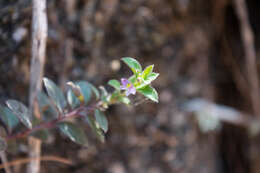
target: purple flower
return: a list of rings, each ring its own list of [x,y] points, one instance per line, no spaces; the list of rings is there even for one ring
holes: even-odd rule
[[[127,80],[129,79],[123,78],[121,80],[121,84],[120,89],[122,90],[126,90],[126,96],[129,96],[131,94],[135,95],[136,91],[135,87]]]

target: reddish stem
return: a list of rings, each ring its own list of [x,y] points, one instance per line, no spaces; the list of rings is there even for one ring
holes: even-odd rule
[[[86,107],[82,106],[81,106],[74,110],[70,112],[63,115],[64,116],[59,116],[55,119],[48,122],[43,122],[34,127],[35,128],[25,130],[25,131],[12,135],[8,136],[4,139],[9,140],[20,138],[24,138],[23,137],[27,136],[32,133],[42,129],[50,129],[55,127],[57,123],[58,123],[70,118],[74,118],[82,116],[82,115],[78,113],[85,111],[87,113],[96,109],[96,104],[93,106]]]

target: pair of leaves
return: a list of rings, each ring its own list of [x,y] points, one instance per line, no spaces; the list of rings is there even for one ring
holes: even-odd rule
[[[99,96],[100,98],[98,90],[91,84],[85,81],[80,81],[75,83],[71,82],[70,83],[70,88],[67,93],[67,98],[68,102],[72,109],[76,107],[81,103],[87,104],[91,98],[93,92],[98,100]],[[54,82],[47,78],[44,78],[43,80],[48,94],[49,96],[53,101],[61,114],[67,105],[67,102],[63,93],[60,88],[58,88],[56,84]]]
[[[27,128],[31,129],[32,127],[32,116],[29,111],[27,107],[22,103],[18,101],[10,99],[11,100],[7,100],[6,105],[7,103],[8,108],[1,106],[0,108],[1,118],[3,122],[7,125],[10,130],[16,126],[19,123],[18,118]],[[61,113],[66,105],[66,101],[62,92],[55,84],[55,83],[50,80],[46,78],[43,79],[48,94],[55,104],[59,110]],[[50,106],[53,104],[51,104],[49,99],[48,98],[44,93],[40,93],[37,97],[38,103],[41,110],[43,111],[42,108],[46,107],[50,108],[50,111],[56,116],[55,111],[53,107]]]
[[[141,77],[143,81],[142,81],[141,85],[137,86],[137,91],[142,94],[149,99],[155,102],[158,102],[158,94],[156,90],[151,86],[150,87],[151,82],[155,80],[159,75],[158,73],[154,73],[153,71],[154,65],[149,65],[151,66],[146,67],[144,71],[142,72]]]
[[[159,73],[157,73],[153,72],[154,65],[149,65],[151,66],[147,66],[143,72],[141,73],[140,77],[142,81],[140,84],[136,86],[138,88],[136,89],[141,88],[142,88],[150,84],[151,84],[151,82],[155,80],[159,75]]]
[[[32,117],[29,112],[28,108],[22,103],[15,100],[7,100],[6,105],[10,108],[11,112],[6,108],[2,108],[2,115],[9,115],[7,116],[1,116],[6,120],[2,120],[7,124],[9,128],[13,128],[14,125],[17,124],[17,120],[15,120],[11,114],[12,113],[17,117],[18,117],[21,122],[28,128],[32,129]],[[64,108],[66,107],[67,103],[62,91],[58,88],[54,82],[44,77],[43,81],[46,88],[48,94],[51,99],[55,104],[59,111],[59,112],[63,112]],[[48,112],[53,116],[57,117],[58,115],[57,111],[56,111],[48,97],[43,93],[39,93],[37,96],[38,103],[40,108],[40,110],[42,113],[47,111]]]

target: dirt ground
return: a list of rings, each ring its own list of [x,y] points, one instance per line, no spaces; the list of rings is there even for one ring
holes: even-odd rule
[[[138,106],[129,108],[125,106],[117,105],[110,108],[107,113],[110,128],[106,136],[106,142],[102,144],[94,139],[91,140],[91,146],[86,149],[73,143],[55,131],[52,139],[42,145],[42,155],[54,155],[66,158],[73,161],[73,166],[68,166],[61,163],[51,162],[42,162],[41,172],[110,173],[204,173],[258,173],[260,158],[259,135],[251,137],[248,133],[246,128],[228,123],[222,123],[222,128],[218,130],[202,133],[194,116],[190,116],[179,108],[179,104],[196,97],[204,98],[220,104],[226,105],[247,113],[256,118],[250,98],[251,88],[246,70],[246,61],[240,27],[240,23],[234,5],[231,0],[117,0],[53,0],[48,2],[48,34],[45,76],[54,80],[63,88],[67,80],[88,80],[97,86],[103,85],[111,78],[119,78],[131,75],[122,63],[120,68],[114,68],[113,64],[125,56],[137,58],[144,65],[155,64],[155,71],[161,74],[153,85],[158,91],[160,99],[159,104],[147,102]],[[31,1],[27,0],[0,1],[0,98],[3,103],[8,97],[28,103],[31,49]],[[259,1],[247,0],[249,20],[254,34],[256,56],[259,56],[260,27],[258,22],[260,5]],[[20,143],[18,150],[7,153],[8,159],[13,160],[27,155],[27,147],[25,141],[16,141]],[[16,172],[23,172],[25,166],[15,167]],[[256,67],[259,68],[259,59],[257,58]]]

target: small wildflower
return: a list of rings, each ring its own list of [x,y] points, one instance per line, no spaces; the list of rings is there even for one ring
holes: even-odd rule
[[[127,80],[129,79],[123,78],[121,80],[121,84],[120,89],[122,90],[126,90],[126,96],[129,96],[131,94],[135,95],[136,91],[136,88]]]

